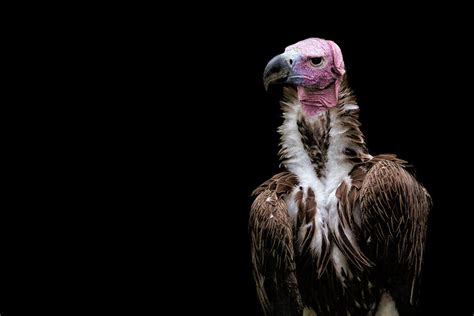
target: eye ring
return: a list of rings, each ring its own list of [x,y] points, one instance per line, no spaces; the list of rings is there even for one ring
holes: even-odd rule
[[[310,61],[311,65],[317,67],[322,65],[320,64],[322,64],[324,60],[323,57],[314,57],[310,58]]]

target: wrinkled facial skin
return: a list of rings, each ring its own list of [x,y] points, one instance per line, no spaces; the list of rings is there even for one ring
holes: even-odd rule
[[[334,82],[338,79],[342,79],[342,76],[345,72],[344,65],[341,52],[338,46],[333,42],[315,38],[311,38],[286,47],[284,55],[292,59],[292,76],[288,79],[293,79],[292,82],[298,86],[311,87],[318,89],[324,89]],[[320,64],[315,65],[311,61],[319,57],[323,57]]]
[[[337,103],[340,86],[345,70],[342,54],[338,46],[334,42],[316,38],[310,38],[287,47],[283,55],[290,56],[292,69],[289,81],[297,86],[298,97],[302,106],[303,112],[307,115],[312,116],[328,108],[335,107]]]
[[[344,64],[341,51],[337,44],[331,41],[317,38],[310,38],[287,47],[284,53],[276,57],[285,61],[284,64],[289,68],[287,77],[285,83],[296,86],[300,103],[305,114],[310,116],[337,105],[339,91],[345,70]]]

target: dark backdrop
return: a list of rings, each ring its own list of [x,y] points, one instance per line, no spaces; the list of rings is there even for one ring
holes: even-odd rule
[[[25,33],[34,35],[38,42],[25,41],[23,35],[13,37],[30,45],[15,66],[31,60],[30,55],[42,51],[32,63],[46,68],[35,72],[41,79],[37,94],[21,88],[17,95],[32,95],[31,110],[18,105],[17,122],[6,116],[13,126],[6,137],[12,142],[12,164],[13,180],[8,186],[17,208],[2,213],[2,261],[0,312],[11,315],[25,308],[38,312],[59,309],[61,315],[75,310],[104,315],[116,310],[129,315],[146,315],[153,311],[166,315],[261,315],[252,276],[247,228],[252,189],[279,171],[277,156],[279,137],[276,131],[282,120],[277,98],[264,92],[261,73],[269,60],[292,43],[312,36],[335,40],[343,51],[349,83],[355,91],[361,110],[362,127],[371,154],[394,153],[415,165],[418,177],[432,195],[435,206],[430,217],[422,293],[422,314],[472,315],[472,180],[472,89],[470,79],[472,68],[468,18],[441,5],[435,15],[426,7],[413,14],[412,8],[369,10],[364,17],[355,12],[323,9],[319,3],[274,5],[258,15],[249,8],[219,8],[198,3],[199,9],[209,11],[204,15],[186,4],[172,15],[165,10],[125,10],[114,15],[109,7],[97,16],[98,25],[89,24],[81,17],[72,23],[77,29],[66,29],[47,41],[44,36],[62,29],[62,23],[52,23],[51,30],[34,32],[35,27],[27,27]],[[56,109],[36,106],[55,98]],[[59,82],[57,87],[43,77],[46,73]],[[57,65],[58,73],[50,73],[49,65]],[[58,39],[71,39],[68,46]]]

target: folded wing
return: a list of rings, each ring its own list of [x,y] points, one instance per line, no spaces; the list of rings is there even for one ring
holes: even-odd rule
[[[296,278],[295,255],[293,245],[293,230],[288,213],[285,198],[296,184],[296,177],[287,172],[283,172],[261,185],[254,193],[258,195],[251,207],[250,220],[250,231],[252,260],[254,271],[254,276],[257,286],[258,296],[266,315],[302,315],[303,308]]]

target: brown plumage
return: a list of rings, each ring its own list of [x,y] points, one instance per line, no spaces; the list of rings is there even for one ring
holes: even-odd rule
[[[338,215],[340,220],[336,229],[322,238],[319,255],[313,254],[310,245],[316,230],[317,201],[313,190],[300,188],[297,176],[289,172],[279,173],[258,187],[253,194],[257,196],[252,206],[250,224],[254,272],[259,298],[267,315],[302,315],[303,306],[310,306],[323,315],[341,315],[350,310],[353,315],[372,313],[376,310],[378,301],[384,290],[390,292],[400,304],[415,305],[421,268],[426,231],[427,217],[430,207],[430,198],[427,192],[406,169],[406,162],[388,154],[372,157],[368,154],[363,136],[359,128],[358,110],[344,111],[342,101],[337,109],[337,120],[348,127],[344,135],[349,141],[349,145],[342,153],[354,166],[349,174],[350,182],[342,181],[335,192],[338,202]],[[302,143],[309,156],[318,177],[324,178],[329,144],[330,118],[327,113],[321,122],[311,124],[302,118],[298,123],[298,130],[301,135]],[[351,271],[339,271],[346,280],[338,282],[333,265],[329,266],[333,244],[337,246],[349,263]],[[291,198],[298,209],[295,219],[290,218],[287,204]],[[354,102],[345,80],[342,98]],[[284,161],[290,157],[284,148],[281,152]],[[348,307],[326,308],[332,304],[339,307],[342,301]],[[306,227],[303,236],[297,236],[302,227]],[[347,237],[346,231],[350,231],[356,238]],[[386,277],[395,273],[397,278]]]
[[[327,112],[322,114],[321,121],[317,124],[313,124],[309,122],[302,117],[297,123],[299,132],[301,136],[301,140],[306,151],[313,165],[318,177],[323,177],[326,163],[328,158],[327,153],[329,146],[330,121],[331,122],[329,114]]]
[[[277,310],[288,315],[300,315],[303,309],[295,274],[295,258],[292,229],[284,199],[296,182],[296,177],[288,172],[284,172],[274,176],[253,192],[258,195],[253,204],[250,220],[251,226],[252,259],[255,268],[254,275],[256,282],[258,295],[263,307],[268,314],[276,314]]]
[[[413,311],[417,301],[428,217],[431,201],[429,194],[410,172],[406,162],[390,154],[371,156],[368,152],[358,118],[359,110],[354,96],[347,83],[346,75],[341,74],[337,103],[313,116],[304,113],[294,86],[284,86],[284,97],[281,103],[285,120],[280,129],[282,144],[279,154],[286,171],[277,174],[257,188],[253,193],[256,197],[251,208],[249,225],[251,241],[252,260],[258,296],[266,315],[303,315],[303,309],[313,310],[318,315],[374,315],[378,313],[399,314],[404,315]],[[281,74],[282,60],[276,62],[279,68],[266,70],[267,77],[274,81]]]
[[[351,172],[352,184],[350,190],[345,182],[338,186],[336,194],[339,200],[339,215],[341,219],[341,229],[348,228],[358,233],[361,239],[366,240],[370,237],[372,241],[380,241],[372,247],[366,243],[367,255],[352,247],[343,234],[332,234],[331,239],[359,271],[370,267],[375,275],[383,273],[393,265],[388,258],[394,259],[398,268],[397,273],[403,273],[409,284],[406,295],[400,295],[399,299],[409,305],[414,305],[420,275],[426,231],[426,223],[431,201],[426,191],[404,168],[404,162],[388,154],[375,157],[366,163],[358,166]],[[324,256],[311,259],[308,245],[314,224],[302,240],[300,247],[295,247],[295,230],[314,221],[316,206],[313,192],[308,193],[304,200],[302,191],[298,189],[294,197],[298,210],[297,220],[294,225],[289,216],[285,200],[298,185],[296,177],[290,173],[284,172],[275,176],[255,190],[254,194],[258,195],[253,204],[250,221],[252,246],[252,256],[259,297],[268,315],[301,315],[302,303],[296,276],[296,262],[308,261],[307,264],[314,264],[317,279],[324,281],[321,277],[328,263],[329,252],[323,249]],[[293,313],[279,313],[273,309],[285,307],[287,302],[274,303],[267,295],[265,275],[268,276],[268,269],[273,269],[272,274],[285,276],[288,280],[280,286],[280,291],[288,291],[289,296],[295,307]],[[371,281],[386,283],[385,287],[391,288],[390,280],[382,280],[383,277]],[[265,260],[276,260],[275,266],[261,262]],[[374,309],[374,304],[369,304],[364,312],[368,312]],[[374,301],[381,294],[371,294]],[[353,214],[356,208],[361,210],[359,214]],[[323,242],[323,248],[328,248],[328,242]],[[367,273],[360,274],[367,279]],[[366,280],[365,287],[370,280]],[[265,272],[260,267],[265,267]],[[356,288],[355,293],[361,288]]]

